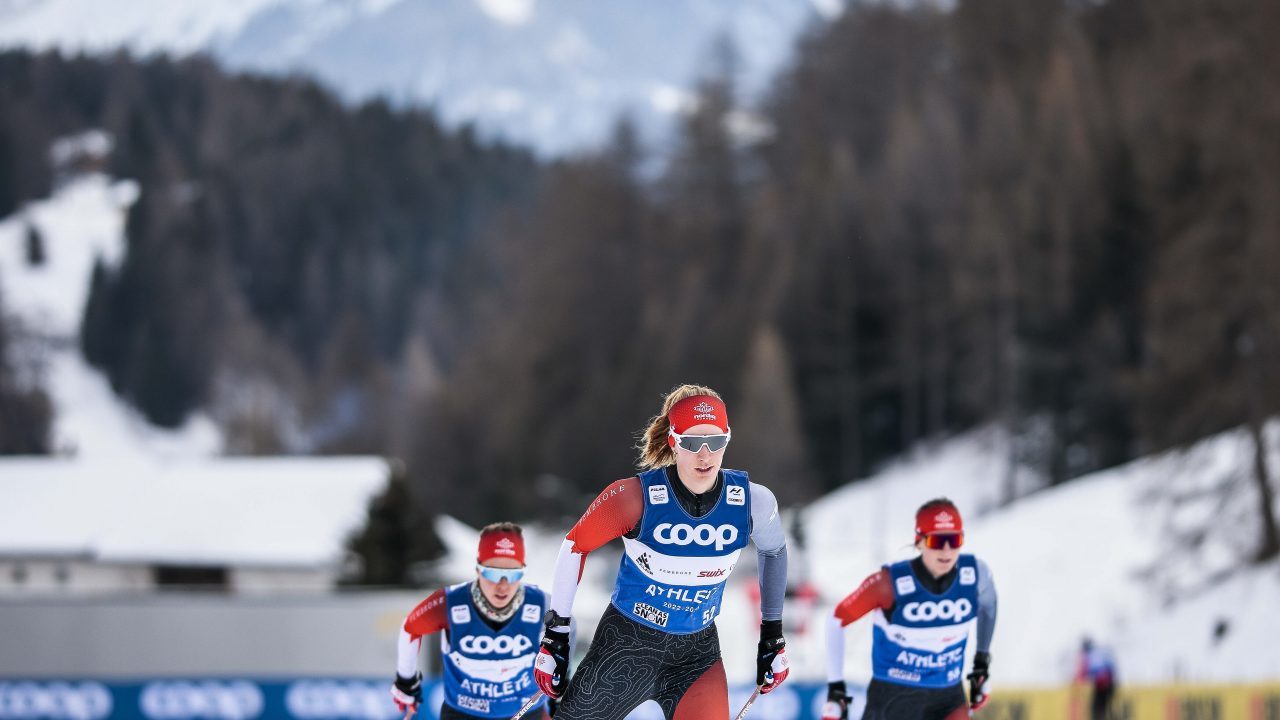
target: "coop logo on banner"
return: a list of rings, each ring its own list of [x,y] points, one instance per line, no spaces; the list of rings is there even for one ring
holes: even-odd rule
[[[72,682],[51,681],[47,682],[0,682],[0,720],[103,720],[112,714],[113,704],[111,692],[105,685],[95,682]]]
[[[367,720],[387,720],[400,716],[384,684],[368,681],[326,681],[298,681],[291,684],[286,691],[284,701],[289,714],[300,720],[331,720],[357,718]]]
[[[139,702],[143,716],[152,720],[246,720],[259,717],[263,713],[264,701],[262,692],[256,684],[246,681],[160,681],[147,684],[142,690]]]

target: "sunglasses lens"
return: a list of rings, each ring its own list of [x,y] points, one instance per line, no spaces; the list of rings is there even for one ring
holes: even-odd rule
[[[963,544],[963,533],[937,533],[924,536],[926,548],[933,549],[941,549],[948,544],[952,549],[960,548]]]
[[[690,452],[698,452],[704,444],[706,445],[711,452],[717,452],[723,449],[727,444],[729,440],[729,435],[725,434],[717,435],[690,435],[680,436],[679,441],[679,445],[684,449]]]
[[[517,569],[495,568],[480,565],[479,569],[482,576],[491,582],[498,583],[505,579],[510,583],[514,583],[518,581],[523,577],[524,569]]]

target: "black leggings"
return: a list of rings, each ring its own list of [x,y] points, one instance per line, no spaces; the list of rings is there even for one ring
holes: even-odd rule
[[[960,684],[945,688],[924,688],[902,685],[873,679],[867,688],[867,700],[862,720],[950,720],[956,717],[968,717],[968,707],[963,688]]]
[[[728,716],[728,698],[717,633],[714,625],[695,633],[681,635],[664,632],[635,622],[610,605],[603,614],[588,653],[574,674],[554,720],[620,720],[646,700],[653,699],[660,705],[666,718],[723,718]]]
[[[1093,692],[1091,704],[1091,720],[1109,720],[1110,716],[1110,709],[1114,692],[1114,686],[1110,685],[1095,685]]]

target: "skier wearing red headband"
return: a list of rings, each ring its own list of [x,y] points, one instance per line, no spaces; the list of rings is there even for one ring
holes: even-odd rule
[[[562,697],[556,720],[619,720],[648,699],[656,700],[668,720],[704,720],[729,717],[726,677],[714,621],[722,605],[724,584],[749,539],[755,544],[758,559],[762,622],[756,658],[756,684],[764,694],[781,684],[789,672],[780,622],[786,577],[786,545],[775,498],[769,490],[749,480],[745,472],[721,468],[731,433],[724,401],[711,388],[685,384],[668,393],[661,412],[650,420],[640,443],[640,474],[612,483],[596,498],[567,536],[559,553],[544,637],[534,673],[537,683],[550,697]],[[567,627],[586,554],[620,536],[624,549],[611,602],[602,617],[589,650],[573,678],[569,679]]]
[[[915,534],[919,557],[889,565],[870,576],[837,606],[827,625],[829,694],[822,713],[823,720],[848,720],[849,695],[843,679],[844,627],[870,612],[874,620],[872,654],[873,677],[868,687],[863,720],[960,720],[987,703],[990,650],[997,610],[997,595],[989,569],[983,561],[958,551],[964,542],[963,520],[955,504],[941,497],[926,503],[917,510]],[[962,680],[969,621],[977,618],[977,639],[967,703]]]
[[[521,527],[510,522],[487,525],[480,533],[475,580],[433,592],[409,614],[399,634],[397,674],[390,693],[400,710],[414,712],[422,701],[421,678],[418,662],[422,636],[443,630],[441,641],[444,670],[444,696],[440,720],[459,720],[509,718],[538,692],[532,672],[547,604],[545,592],[522,581],[526,559]],[[545,698],[524,716],[531,719],[548,718]]]

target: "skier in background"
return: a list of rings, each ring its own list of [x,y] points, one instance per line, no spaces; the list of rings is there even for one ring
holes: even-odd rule
[[[1109,720],[1117,682],[1114,658],[1109,649],[1095,644],[1088,636],[1082,640],[1076,681],[1089,683],[1091,690],[1090,714],[1091,720]]]
[[[444,697],[440,720],[463,720],[509,718],[538,691],[533,678],[533,664],[537,654],[547,602],[544,591],[523,582],[525,551],[521,527],[509,522],[488,525],[480,533],[475,580],[433,592],[407,616],[398,637],[397,672],[390,692],[400,711],[416,712],[423,699],[418,661],[422,637],[442,630],[441,643],[444,668]],[[533,719],[549,717],[545,698],[524,716]]]
[[[651,419],[640,443],[640,475],[613,482],[594,501],[566,537],[558,557],[545,635],[534,673],[539,686],[551,697],[562,697],[556,720],[619,720],[647,699],[656,700],[668,720],[724,720],[729,714],[726,678],[714,621],[720,610],[725,582],[749,538],[755,543],[758,557],[762,620],[756,658],[756,685],[766,694],[783,682],[789,672],[781,617],[787,566],[786,543],[774,496],[767,488],[749,481],[745,472],[720,468],[731,436],[725,404],[718,394],[704,386],[682,385],[667,395],[660,413]],[[587,554],[621,536],[625,546],[610,606],[604,611],[589,651],[571,680],[568,675],[568,641],[564,635]]]
[[[985,705],[988,699],[989,652],[997,611],[997,594],[988,566],[976,557],[957,552],[964,542],[963,520],[952,501],[941,498],[924,503],[916,512],[915,543],[921,554],[914,559],[887,565],[870,576],[838,605],[827,623],[828,693],[822,720],[848,720],[849,698],[843,676],[844,654],[844,627],[871,612],[873,618],[872,671],[862,720],[960,720]],[[977,640],[967,703],[962,677],[968,633],[967,622],[977,617]]]

